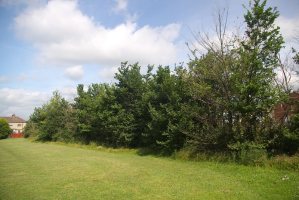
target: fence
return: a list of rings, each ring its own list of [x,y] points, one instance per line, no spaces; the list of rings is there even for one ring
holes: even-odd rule
[[[24,136],[24,134],[22,133],[12,133],[8,136],[11,138],[23,138]]]

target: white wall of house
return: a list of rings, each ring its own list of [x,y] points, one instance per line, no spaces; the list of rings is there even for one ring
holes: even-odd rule
[[[10,128],[13,130],[13,133],[23,133],[24,131],[24,129],[26,125],[26,123],[9,123]]]

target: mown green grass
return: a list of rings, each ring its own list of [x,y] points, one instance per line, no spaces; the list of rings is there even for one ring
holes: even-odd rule
[[[299,199],[299,176],[297,171],[285,171],[269,168],[261,168],[211,162],[194,162],[169,159],[150,156],[138,156],[134,151],[116,152],[109,152],[102,150],[91,150],[54,144],[35,143],[24,139],[7,139],[0,141],[0,199],[23,199],[107,199],[233,199],[280,199]]]

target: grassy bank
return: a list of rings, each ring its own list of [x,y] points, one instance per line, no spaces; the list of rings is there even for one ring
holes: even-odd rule
[[[0,199],[272,199],[299,199],[299,177],[298,172],[293,171],[279,170],[271,168],[263,168],[211,162],[194,162],[147,156],[139,156],[133,151],[119,151],[93,150],[63,145],[36,143],[23,139],[9,139],[0,141]]]

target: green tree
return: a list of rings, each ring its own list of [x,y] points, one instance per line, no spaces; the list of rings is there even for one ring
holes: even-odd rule
[[[188,142],[196,146],[197,149],[204,150],[220,150],[227,149],[227,146],[232,139],[234,133],[238,132],[237,127],[237,110],[235,106],[238,94],[236,90],[236,65],[239,56],[236,50],[236,43],[239,37],[231,37],[226,34],[227,12],[223,11],[218,13],[217,18],[217,22],[215,26],[217,41],[211,41],[208,34],[200,35],[196,38],[200,46],[207,50],[202,54],[198,56],[196,49],[192,51],[193,57],[188,64],[189,69],[185,80],[186,90],[189,101],[184,106],[184,111],[187,118],[184,132],[188,137]]]
[[[1,119],[0,117],[0,139],[4,139],[8,137],[11,132],[12,134],[12,131],[9,126],[8,122],[4,119]]]
[[[296,64],[299,64],[299,52],[296,52],[298,51],[294,48],[292,48],[292,52],[294,55],[293,54],[293,59]],[[298,36],[297,41],[299,44],[299,38]]]
[[[41,106],[43,107],[35,108],[33,113],[31,114],[29,119],[25,127],[25,137],[27,137],[38,138],[41,134],[42,136],[42,130],[44,130],[44,128],[43,128],[45,124],[44,121],[46,117],[46,105]]]
[[[149,89],[145,95],[148,103],[147,104],[148,110],[150,117],[147,123],[147,128],[143,136],[146,143],[148,147],[151,147],[156,149],[161,150],[165,153],[171,153],[175,150],[180,149],[184,145],[186,136],[182,133],[179,126],[181,121],[185,118],[181,113],[181,105],[184,99],[181,88],[182,86],[178,73],[171,73],[170,67],[165,67],[159,66],[157,70],[156,74],[153,75],[153,79],[149,83]],[[178,72],[181,69],[177,69]]]
[[[287,141],[285,145],[287,148],[286,152],[292,155],[293,154],[295,154],[299,149],[299,104],[297,101],[297,109],[294,113],[289,122],[288,129],[289,127],[289,133],[287,136],[288,141]]]
[[[241,122],[241,127],[239,135],[237,137],[240,142],[248,141],[257,142],[262,142],[261,136],[264,130],[264,122],[270,115],[272,109],[280,100],[279,92],[274,83],[275,75],[276,77],[275,70],[279,64],[278,54],[284,42],[279,30],[281,29],[275,25],[275,21],[279,15],[279,13],[276,8],[266,7],[267,1],[254,0],[247,12],[244,16],[247,27],[245,34],[246,38],[241,42],[241,46],[239,49],[240,58],[236,74],[237,89],[239,93],[236,107],[238,108]]]
[[[116,98],[116,88],[114,85],[110,86],[106,86],[105,94],[102,99],[100,106],[99,112],[97,113],[98,127],[97,129],[100,133],[98,140],[99,141],[106,145],[116,147],[122,147],[124,146],[126,147],[131,146],[134,134],[133,132],[132,124],[134,124],[134,116],[130,112],[126,112],[122,105],[117,102]]]
[[[126,113],[128,121],[122,121],[121,126],[122,122],[127,128],[127,133],[123,132],[123,137],[127,139],[128,145],[134,147],[142,146],[142,134],[146,125],[146,121],[148,117],[148,114],[146,110],[146,104],[144,101],[143,96],[146,91],[147,87],[147,75],[142,75],[140,69],[141,71],[141,66],[138,65],[138,63],[131,65],[124,61],[118,71],[115,75],[116,82],[115,93],[116,102],[120,109],[124,109],[122,112]]]
[[[26,126],[25,130],[26,136],[34,137],[38,140],[45,141],[65,141],[67,142],[73,140],[76,129],[76,125],[77,121],[75,117],[74,111],[71,105],[63,98],[61,96],[58,91],[55,91],[50,101],[39,108],[35,108],[34,113],[30,117],[28,122],[28,126]]]
[[[214,52],[210,51],[205,55],[190,62],[189,65],[189,76],[186,80],[186,84],[188,84],[188,94],[191,100],[185,107],[190,119],[189,125],[186,128],[185,132],[188,136],[190,142],[196,145],[198,149],[209,150],[215,150],[226,149],[228,144],[232,138],[233,133],[237,131],[235,126],[236,124],[236,111],[234,108],[236,93],[234,89],[233,71],[234,69],[233,58],[230,51],[219,53],[222,51],[216,50]]]
[[[88,87],[87,91],[84,91],[84,87],[81,83],[77,88],[77,96],[75,99],[74,107],[76,110],[76,114],[78,121],[78,128],[76,136],[78,140],[88,143],[91,141],[96,141],[101,142],[101,134],[105,134],[101,130],[102,128],[101,121],[98,120],[98,113],[101,112],[102,106],[103,97],[105,96],[106,91],[109,86],[104,84],[93,84]]]
[[[226,28],[227,16],[224,11],[218,14],[218,22],[215,28],[218,41],[211,41],[208,35],[199,35],[198,42],[207,51],[199,57],[196,53],[196,49],[191,53],[195,56],[188,64],[189,72],[185,82],[189,84],[188,91],[191,100],[186,104],[185,109],[189,112],[190,122],[186,124],[186,132],[189,142],[196,144],[198,149],[213,150],[229,149],[238,151],[243,148],[258,147],[262,147],[267,143],[266,139],[269,139],[268,132],[271,119],[270,114],[273,108],[281,99],[281,93],[275,84],[275,71],[279,63],[278,55],[283,43],[283,39],[279,31],[279,27],[275,26],[275,20],[279,15],[276,8],[266,8],[266,1],[254,0],[244,17],[247,26],[244,38],[238,36],[230,37],[226,34]]]

